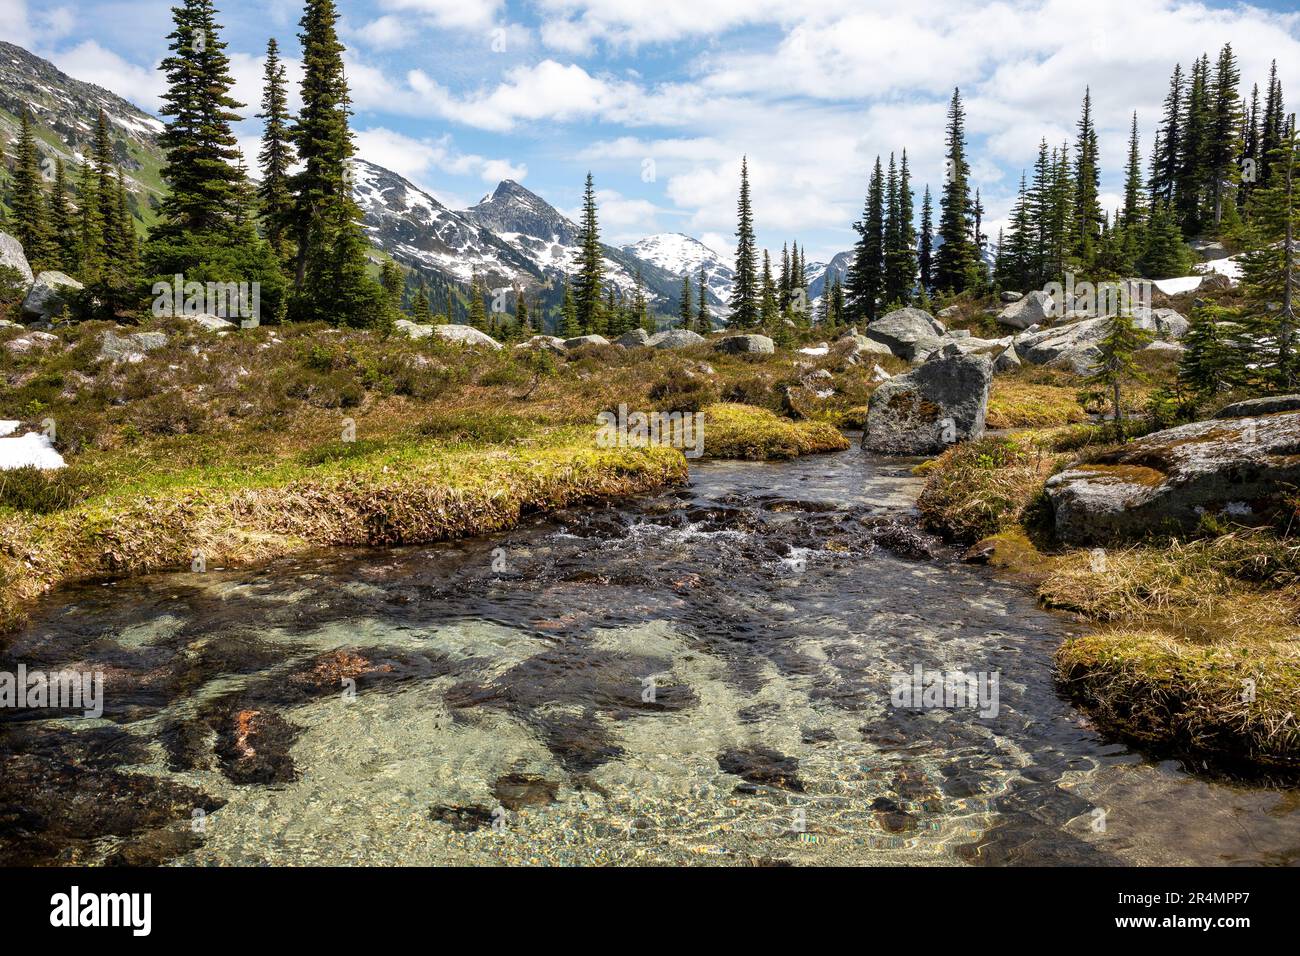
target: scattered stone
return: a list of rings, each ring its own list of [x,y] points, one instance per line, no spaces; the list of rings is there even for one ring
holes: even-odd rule
[[[429,816],[432,821],[449,824],[454,831],[462,833],[470,832],[492,826],[493,820],[493,810],[485,807],[476,806],[437,805],[430,809]]]
[[[0,231],[0,267],[7,267],[15,269],[21,276],[24,289],[31,286],[35,279],[34,275],[21,244],[15,237]]]
[[[953,443],[980,437],[984,433],[987,405],[993,374],[993,362],[983,355],[963,355],[954,345],[931,357],[914,370],[883,383],[871,395],[862,447],[874,452],[903,455],[929,455],[939,453]]]
[[[97,361],[105,361],[135,363],[142,361],[149,352],[165,346],[168,340],[166,334],[161,332],[141,332],[120,336],[110,329],[101,334],[101,346],[97,357]]]
[[[627,348],[645,347],[649,344],[650,336],[644,329],[636,328],[623,333],[615,340],[615,344],[621,345]]]
[[[175,317],[208,331],[217,332],[228,331],[237,327],[236,323],[215,315],[207,314],[189,314],[181,313]]]
[[[960,316],[961,310],[959,306],[954,304],[944,308],[937,313],[938,318],[946,321]]]
[[[1034,291],[1004,308],[996,317],[999,323],[1015,329],[1025,329],[1035,324],[1040,325],[1045,323],[1054,315],[1055,305],[1051,297],[1043,291]]]
[[[1131,442],[1092,463],[1081,464],[1052,477],[1045,485],[1059,539],[1068,544],[1102,543],[1150,534],[1194,532],[1206,514],[1222,514],[1244,523],[1258,523],[1283,507],[1287,489],[1300,483],[1300,413],[1292,412],[1253,418],[1216,419],[1197,422],[1161,431]]]
[[[716,341],[713,346],[717,351],[734,354],[746,353],[753,354],[772,354],[775,350],[775,345],[772,339],[766,335],[756,334],[739,334],[727,336]]]
[[[10,340],[5,343],[6,349],[15,354],[23,354],[32,350],[49,348],[59,342],[58,336],[42,331],[32,331]]]
[[[1017,291],[1005,290],[1000,293],[1000,299],[1003,303],[1010,304],[1020,301],[1023,297],[1023,293]]]
[[[610,344],[609,340],[603,336],[596,334],[591,334],[571,338],[564,340],[563,344],[566,350],[572,350],[586,346],[606,346]]]
[[[493,791],[495,796],[502,806],[514,812],[530,806],[545,806],[555,802],[559,785],[536,775],[515,773],[503,776],[496,781]]]
[[[683,348],[697,345],[705,341],[704,337],[690,330],[673,329],[659,332],[649,337],[646,344],[651,347],[659,349],[672,349]]]
[[[556,354],[562,354],[566,351],[564,341],[558,337],[549,335],[539,334],[531,337],[526,341],[515,345],[514,349],[539,349]]]
[[[36,316],[47,322],[60,317],[65,313],[72,293],[83,290],[83,284],[59,271],[44,271],[36,277],[21,306],[23,312]]]
[[[1087,374],[1094,368],[1100,354],[1098,344],[1105,336],[1110,319],[1102,317],[1089,319],[1016,337],[1015,343],[1019,358],[1034,364],[1043,365],[1048,364],[1067,367],[1079,374]]]

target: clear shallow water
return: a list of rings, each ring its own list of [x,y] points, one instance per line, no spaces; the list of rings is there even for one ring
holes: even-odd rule
[[[343,552],[246,571],[176,574],[66,590],[0,654],[0,668],[94,666],[106,673],[105,719],[8,719],[0,724],[0,860],[52,862],[305,863],[1062,864],[1295,863],[1300,854],[1296,791],[1206,781],[1102,739],[1052,686],[1050,657],[1070,623],[1035,607],[1031,594],[957,562],[913,530],[907,517],[917,484],[904,466],[851,452],[781,464],[711,463],[696,469],[690,486],[627,506],[581,509],[530,522],[509,535],[424,548]],[[917,666],[999,674],[999,713],[891,707],[890,676]]]

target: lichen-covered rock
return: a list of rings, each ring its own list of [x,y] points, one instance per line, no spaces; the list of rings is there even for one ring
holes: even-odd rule
[[[1251,399],[1233,403],[1223,407],[1215,417],[1221,419],[1259,416],[1282,412],[1300,411],[1300,393]]]
[[[1041,291],[1035,291],[1009,304],[998,314],[997,319],[999,323],[1015,329],[1025,329],[1032,325],[1043,325],[1054,315],[1055,305],[1050,295]]]
[[[229,331],[237,327],[235,323],[219,316],[204,313],[196,314],[187,314],[182,312],[178,314],[177,318],[208,331],[218,332]]]
[[[614,344],[621,345],[627,348],[644,347],[648,345],[650,336],[644,329],[636,328],[625,332],[616,339]]]
[[[22,311],[46,321],[62,316],[66,311],[72,293],[84,289],[83,284],[62,272],[54,271],[43,271],[36,277],[22,304]]]
[[[836,353],[843,356],[847,362],[854,364],[865,361],[870,357],[893,356],[892,350],[885,344],[861,334],[850,334],[839,339],[834,343],[833,348]]]
[[[727,336],[716,341],[713,346],[716,351],[735,354],[741,353],[762,354],[772,354],[775,350],[775,344],[770,337],[759,334],[738,334]]]
[[[1108,318],[1093,318],[1016,337],[1015,344],[1020,358],[1032,364],[1048,364],[1066,367],[1079,374],[1086,374],[1094,368],[1100,354],[1098,343],[1104,338],[1109,322]]]
[[[892,378],[880,385],[871,395],[862,446],[868,450],[887,454],[916,455],[938,454],[953,443],[980,437],[984,432],[986,411],[993,374],[993,363],[987,356],[962,353],[953,345],[932,356],[913,371]]]
[[[894,355],[909,361],[921,361],[943,344],[941,338],[945,332],[945,326],[924,310],[910,307],[891,312],[867,325],[867,336],[888,346]]]
[[[440,324],[433,326],[432,333],[445,341],[472,347],[486,347],[496,349],[502,348],[501,344],[485,333],[468,325],[452,324]]]
[[[145,358],[146,353],[165,346],[168,340],[166,334],[159,332],[139,332],[120,336],[110,330],[102,334],[100,340],[100,349],[97,358],[102,361],[137,363]]]
[[[662,349],[671,349],[682,348],[700,344],[705,341],[704,337],[692,331],[680,329],[673,329],[659,332],[649,337],[646,344],[651,347]]]
[[[566,349],[576,349],[586,345],[605,346],[610,344],[609,340],[598,334],[590,334],[566,339],[563,344]]]
[[[1094,462],[1077,466],[1050,478],[1045,487],[1053,510],[1057,537],[1066,544],[1104,543],[1155,533],[1187,533],[1195,530],[1206,514],[1223,515],[1242,523],[1259,523],[1281,506],[1288,488],[1300,483],[1300,413],[1291,412],[1252,418],[1217,419],[1192,423],[1145,436]]]
[[[433,326],[428,324],[419,324],[407,319],[399,319],[394,324],[394,328],[395,332],[405,335],[413,339],[420,339],[428,337],[433,334]]]
[[[0,231],[0,267],[8,267],[14,269],[20,276],[24,291],[35,281],[33,273],[21,244],[15,237]]]

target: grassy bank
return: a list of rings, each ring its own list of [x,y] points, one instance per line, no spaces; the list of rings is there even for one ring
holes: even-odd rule
[[[826,362],[829,392],[806,421],[781,416],[779,395],[810,372],[791,356],[728,356],[702,346],[679,352],[590,347],[563,357],[528,350],[470,351],[442,343],[307,327],[260,328],[219,336],[172,320],[155,326],[168,340],[133,363],[99,358],[100,336],[109,326],[89,323],[60,331],[57,343],[27,351],[7,348],[24,330],[0,329],[0,418],[19,419],[34,429],[50,422],[67,469],[0,471],[0,633],[17,625],[32,599],[63,582],[191,567],[197,553],[208,566],[241,564],[319,546],[421,543],[506,529],[523,514],[587,500],[640,494],[686,478],[686,461],[678,449],[597,448],[597,413],[624,404],[633,410],[704,412],[706,456],[768,459],[841,449],[848,443],[832,423],[844,408],[860,405],[872,386],[862,369]]]
[[[1206,758],[1225,768],[1296,771],[1300,765],[1300,540],[1293,533],[1300,520],[1262,529],[1208,526],[1192,540],[1162,539],[1106,549],[1067,549],[1052,541],[1043,498],[1043,484],[1052,473],[1112,448],[1113,436],[1093,425],[1026,430],[958,446],[922,467],[928,479],[918,503],[925,526],[969,547],[968,556],[1033,584],[1043,605],[1072,613],[1093,627],[1090,634],[1066,642],[1055,655],[1059,684],[1107,730],[1139,744]]]

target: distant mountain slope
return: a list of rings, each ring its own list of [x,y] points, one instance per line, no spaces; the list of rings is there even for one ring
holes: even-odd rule
[[[724,307],[730,297],[734,278],[734,270],[722,257],[697,239],[681,233],[662,233],[647,237],[622,247],[623,251],[645,262],[650,263],[676,278],[679,287],[683,276],[690,275],[694,281],[703,267],[706,277],[706,288],[713,306]],[[695,281],[692,285],[693,294],[698,288]]]
[[[0,41],[0,134],[3,138],[5,178],[12,168],[21,115],[28,110],[32,113],[42,160],[60,158],[72,168],[91,150],[98,112],[102,108],[110,121],[115,156],[127,179],[129,205],[137,219],[145,225],[154,221],[157,202],[165,190],[160,173],[164,158],[156,140],[164,124],[127,101],[103,88],[69,77],[51,63],[10,42]],[[69,169],[69,181],[76,181],[75,169]]]

